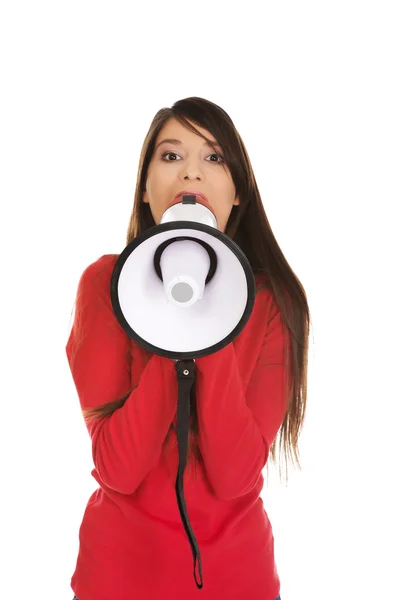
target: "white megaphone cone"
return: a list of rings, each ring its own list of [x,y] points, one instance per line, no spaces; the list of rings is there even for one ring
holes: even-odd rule
[[[241,331],[249,319],[255,301],[255,282],[251,267],[244,253],[230,237],[218,230],[217,222],[209,202],[199,195],[182,193],[178,195],[164,213],[159,224],[144,231],[129,244],[118,257],[111,279],[111,298],[114,311],[121,325],[131,338],[147,350],[164,357],[176,359],[199,358],[216,352],[231,342]]]
[[[216,352],[232,342],[245,326],[253,309],[255,298],[255,281],[251,266],[243,252],[231,238],[218,230],[216,218],[208,202],[201,195],[185,193],[179,194],[164,213],[159,224],[142,232],[126,247],[117,259],[111,278],[110,291],[113,310],[121,326],[130,337],[146,350],[164,357],[178,359],[175,366],[178,382],[177,437],[178,441],[179,463],[176,485],[177,503],[187,536],[191,545],[194,562],[194,576],[198,589],[204,586],[196,581],[196,560],[199,560],[199,572],[202,580],[200,552],[189,521],[183,494],[183,478],[186,462],[191,394],[195,380],[196,366],[194,360]]]

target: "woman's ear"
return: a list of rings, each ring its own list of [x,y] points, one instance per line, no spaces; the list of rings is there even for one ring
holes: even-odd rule
[[[239,196],[236,196],[233,202],[233,205],[236,206],[240,205],[240,200]]]

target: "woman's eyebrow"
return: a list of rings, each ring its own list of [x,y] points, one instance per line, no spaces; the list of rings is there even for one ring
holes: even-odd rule
[[[165,143],[170,143],[180,145],[183,143],[180,140],[176,139],[168,138],[170,139],[165,139],[159,142],[156,147],[155,150],[162,144]],[[213,145],[219,147],[221,147],[218,145],[216,141],[211,143],[206,141],[205,141],[203,145],[207,145],[213,147]]]

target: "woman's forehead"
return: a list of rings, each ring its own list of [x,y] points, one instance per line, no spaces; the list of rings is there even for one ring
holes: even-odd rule
[[[158,134],[156,142],[159,143],[162,139],[166,138],[178,140],[183,142],[187,139],[198,138],[202,141],[202,138],[182,125],[182,124],[175,119],[170,119],[163,127]],[[194,127],[202,134],[206,136],[208,140],[214,143],[218,143],[217,142],[212,134],[207,130],[189,121],[190,124]]]

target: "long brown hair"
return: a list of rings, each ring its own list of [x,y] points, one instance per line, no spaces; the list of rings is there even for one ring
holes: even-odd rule
[[[241,248],[250,262],[255,275],[268,275],[263,286],[271,289],[290,337],[290,366],[291,380],[288,386],[287,409],[280,431],[279,449],[281,454],[283,444],[286,467],[286,483],[288,471],[288,457],[295,460],[300,469],[298,441],[305,415],[307,392],[308,347],[309,327],[309,310],[305,290],[286,260],[275,238],[266,215],[250,161],[244,144],[230,116],[218,105],[199,97],[191,97],[175,102],[171,108],[161,108],[153,119],[143,144],[139,163],[133,207],[126,236],[126,246],[146,229],[155,225],[149,203],[143,202],[149,164],[152,158],[158,134],[168,120],[174,118],[189,130],[206,139],[191,123],[203,128],[212,134],[222,149],[225,163],[229,169],[240,201],[238,206],[233,206],[225,231]],[[121,398],[96,408],[82,411],[85,418],[107,417],[123,405],[132,390]],[[188,446],[189,454],[195,459],[201,458],[196,437],[199,433],[195,396],[191,403],[190,430],[193,436],[193,445],[190,437]],[[276,447],[278,435],[271,446],[269,454],[276,465]]]

